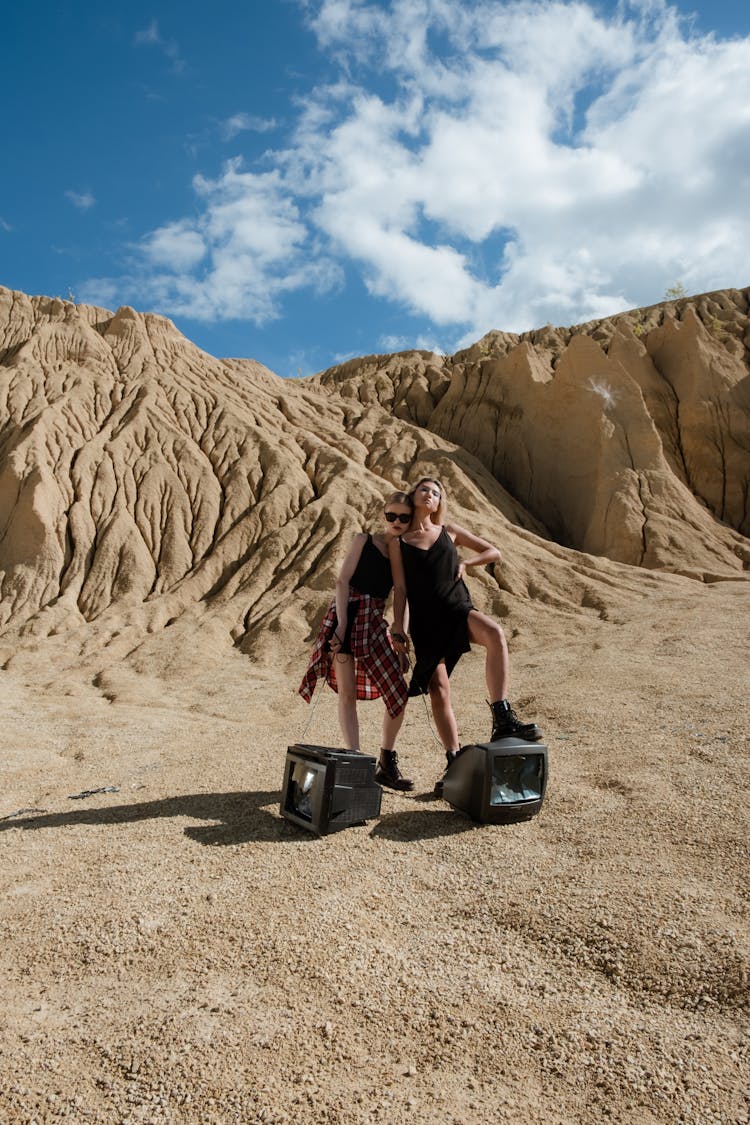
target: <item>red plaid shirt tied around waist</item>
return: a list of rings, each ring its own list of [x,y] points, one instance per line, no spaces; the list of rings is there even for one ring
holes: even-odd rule
[[[355,662],[356,699],[367,700],[382,697],[389,713],[393,717],[399,714],[405,705],[408,697],[407,686],[399,666],[398,656],[392,646],[384,617],[385,600],[350,589],[349,602],[358,604],[351,634],[351,649]],[[337,625],[335,599],[329,607],[320,627],[308,667],[298,691],[308,703],[312,698],[318,679],[323,677],[333,690],[337,691],[334,656],[328,647]]]

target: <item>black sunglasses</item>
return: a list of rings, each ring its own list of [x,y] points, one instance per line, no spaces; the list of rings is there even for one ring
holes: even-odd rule
[[[404,514],[392,512],[385,512],[384,514],[387,522],[392,523],[397,521],[403,523],[409,523],[411,520],[411,514]]]

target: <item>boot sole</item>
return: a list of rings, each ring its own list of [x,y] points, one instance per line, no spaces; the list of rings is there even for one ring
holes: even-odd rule
[[[400,784],[389,779],[379,777],[376,773],[375,780],[381,787],[385,787],[398,792],[408,792],[413,790],[414,786],[413,782],[409,782],[406,784]]]

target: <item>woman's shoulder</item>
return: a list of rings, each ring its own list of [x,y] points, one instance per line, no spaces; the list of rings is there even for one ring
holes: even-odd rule
[[[355,533],[350,542],[347,554],[347,559],[358,559],[370,538],[369,532],[364,532]]]
[[[462,526],[452,522],[448,522],[443,526],[443,530],[454,542],[464,537],[469,534],[466,529]]]
[[[367,538],[367,542],[373,546],[380,554],[387,554],[387,542],[385,536],[379,533],[368,533]]]

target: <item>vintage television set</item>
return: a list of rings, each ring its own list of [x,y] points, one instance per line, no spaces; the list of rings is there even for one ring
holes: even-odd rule
[[[339,749],[303,744],[288,747],[285,766],[280,806],[281,815],[297,825],[320,836],[362,822],[381,814],[382,789],[374,780],[376,761],[374,757]]]
[[[539,743],[532,743],[512,737],[506,737],[495,742],[466,746],[449,766],[444,776],[443,797],[452,806],[480,823],[499,824],[513,823],[531,818],[541,810],[547,783],[548,769],[547,747]]]

